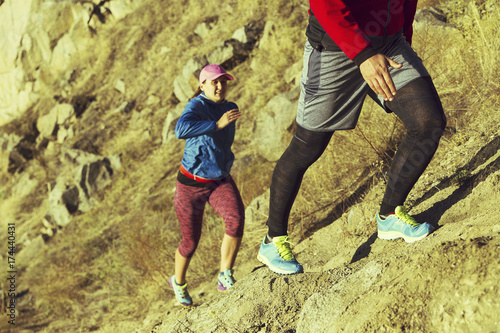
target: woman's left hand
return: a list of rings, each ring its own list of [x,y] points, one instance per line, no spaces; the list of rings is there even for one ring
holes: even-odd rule
[[[223,129],[223,128],[227,126],[231,123],[236,121],[241,115],[241,112],[237,109],[233,109],[224,113],[221,118],[217,121],[217,130]]]

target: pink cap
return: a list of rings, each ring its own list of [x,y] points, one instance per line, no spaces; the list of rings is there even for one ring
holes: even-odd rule
[[[214,80],[222,76],[224,76],[229,80],[234,80],[233,76],[227,73],[223,67],[218,65],[211,64],[204,67],[201,71],[199,77],[199,81],[201,85],[205,80]]]

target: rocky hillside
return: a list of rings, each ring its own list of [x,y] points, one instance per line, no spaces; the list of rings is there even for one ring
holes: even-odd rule
[[[414,244],[377,240],[374,217],[384,190],[384,175],[404,130],[398,120],[367,100],[356,130],[336,133],[323,157],[308,171],[291,215],[290,232],[298,260],[305,265],[305,273],[293,276],[274,275],[256,260],[259,243],[265,232],[270,179],[274,165],[293,134],[307,14],[307,1],[233,1],[229,2],[97,0],[80,1],[0,0],[0,189],[1,243],[7,251],[1,253],[2,332],[332,332],[387,331],[404,332],[495,332],[499,330],[500,225],[497,205],[500,187],[500,104],[498,78],[500,51],[500,10],[494,1],[421,1],[416,19],[414,45],[433,77],[448,117],[448,126],[435,158],[410,194],[407,204],[417,219],[430,221],[437,229],[430,237]],[[215,287],[223,225],[213,210],[207,208],[202,240],[190,267],[188,279],[195,306],[188,309],[177,306],[166,279],[173,273],[173,254],[181,237],[173,207],[175,180],[184,145],[172,135],[175,123],[196,87],[198,71],[207,63],[220,63],[237,79],[229,85],[229,99],[235,101],[244,115],[238,121],[234,150],[237,159],[232,171],[247,208],[245,236],[236,265],[237,284],[228,293],[218,294]]]

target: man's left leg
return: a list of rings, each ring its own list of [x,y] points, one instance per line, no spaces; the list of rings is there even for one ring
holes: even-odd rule
[[[430,77],[424,77],[416,79],[399,89],[393,101],[385,103],[385,106],[402,120],[407,130],[406,134],[395,155],[388,174],[388,182],[379,214],[377,218],[379,226],[379,238],[390,239],[402,237],[408,242],[424,238],[432,230],[427,223],[419,224],[410,216],[406,212],[403,205],[410,191],[430,162],[437,148],[442,134],[446,125],[446,118],[438,95]],[[398,223],[403,221],[400,228],[396,225],[392,227],[384,224],[388,224],[389,220]],[[388,220],[383,219],[388,216]],[[395,231],[390,229],[400,229]]]

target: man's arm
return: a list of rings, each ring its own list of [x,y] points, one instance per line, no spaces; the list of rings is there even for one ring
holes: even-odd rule
[[[403,35],[405,36],[406,40],[410,45],[412,44],[413,28],[414,27],[412,27],[417,7],[418,0],[406,0],[404,4],[404,16]]]
[[[348,57],[352,60],[360,53],[365,53],[365,59],[375,54],[374,50],[370,55],[371,43],[364,35],[361,31],[359,26],[351,12],[351,8],[343,0],[309,0],[310,8],[325,31]]]

